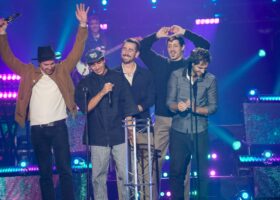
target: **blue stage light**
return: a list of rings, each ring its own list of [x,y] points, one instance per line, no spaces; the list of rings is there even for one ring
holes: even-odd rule
[[[264,49],[260,49],[258,53],[259,57],[265,57],[266,55],[266,51]]]
[[[164,178],[168,177],[168,173],[166,172],[164,172],[163,175],[163,177],[166,177]]]
[[[248,192],[244,191],[244,193],[243,191],[241,195],[244,200],[247,199],[249,199],[249,195]]]
[[[27,167],[28,163],[26,160],[22,160],[21,162],[20,160],[19,166],[23,168]]]
[[[55,58],[56,60],[60,60],[62,57],[62,56],[61,52],[57,51],[56,53],[55,51]]]
[[[102,2],[101,2],[103,6],[105,6],[109,3],[108,2],[107,0],[102,0]]]
[[[261,154],[266,158],[271,158],[273,155],[272,151],[268,150],[266,150]]]
[[[249,92],[250,97],[251,96],[255,96],[257,94],[257,90],[255,89],[251,89]]]
[[[241,148],[241,142],[239,141],[234,141],[232,144],[232,148],[237,151],[238,150]]]

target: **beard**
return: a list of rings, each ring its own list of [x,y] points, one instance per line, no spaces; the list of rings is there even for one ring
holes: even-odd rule
[[[132,57],[125,55],[122,56],[122,61],[124,64],[128,64],[134,61],[134,59],[132,59]]]

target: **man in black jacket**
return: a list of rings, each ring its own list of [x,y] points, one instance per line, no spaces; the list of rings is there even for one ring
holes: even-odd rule
[[[168,147],[169,143],[169,132],[171,125],[172,117],[171,113],[166,105],[167,89],[167,83],[172,72],[173,71],[186,66],[189,61],[185,59],[183,54],[185,47],[184,37],[190,40],[196,47],[200,47],[205,49],[209,49],[210,45],[208,41],[202,37],[197,35],[196,34],[177,25],[174,25],[170,27],[164,27],[160,28],[157,32],[150,35],[144,38],[141,43],[140,57],[145,64],[152,72],[155,83],[156,95],[155,110],[156,120],[154,129],[155,133],[155,148],[161,151],[161,157],[159,161],[160,176],[161,174],[161,169],[163,161],[167,152]],[[170,58],[167,58],[157,53],[151,49],[154,43],[161,38],[167,38],[167,50]]]
[[[130,38],[123,42],[121,53],[122,64],[116,70],[121,72],[126,79],[130,86],[131,92],[134,100],[137,105],[139,113],[133,117],[135,117],[137,121],[137,144],[147,144],[147,130],[142,127],[147,124],[143,121],[146,119],[150,119],[150,107],[154,105],[155,101],[155,92],[153,80],[150,71],[144,68],[139,66],[134,60],[139,56],[140,44],[138,40]],[[142,153],[145,155],[142,155],[143,161],[142,163],[138,165],[138,171],[140,176],[144,176],[143,182],[146,183],[141,186],[141,190],[140,199],[149,199],[149,192],[150,192],[148,183],[149,183],[147,156],[147,154]],[[144,172],[144,174],[141,173]]]
[[[80,109],[84,112],[88,110],[88,139],[91,151],[92,171],[92,182],[95,200],[107,200],[107,187],[106,183],[110,156],[112,154],[116,164],[118,179],[120,182],[119,195],[121,200],[126,198],[125,179],[126,170],[125,163],[125,136],[124,129],[122,126],[122,120],[125,118],[130,118],[138,112],[137,107],[133,100],[128,84],[121,73],[111,70],[106,66],[103,52],[95,49],[88,52],[86,57],[86,61],[90,67],[91,73],[83,79],[80,82],[76,88],[75,95],[75,100]],[[84,91],[86,87],[87,93],[87,106],[84,105]]]

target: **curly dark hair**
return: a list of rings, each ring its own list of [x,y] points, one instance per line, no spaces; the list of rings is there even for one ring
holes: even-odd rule
[[[195,64],[196,65],[200,63],[201,61],[206,63],[210,63],[211,59],[211,57],[209,51],[205,49],[199,47],[194,49],[191,52],[191,54],[189,58],[191,63]]]

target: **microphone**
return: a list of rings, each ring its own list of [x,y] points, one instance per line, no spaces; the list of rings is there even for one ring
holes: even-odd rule
[[[84,93],[87,93],[88,92],[88,88],[87,87],[83,87],[82,89]]]
[[[4,18],[4,19],[8,24],[12,22],[21,15],[19,14],[21,13],[16,13],[8,17]]]
[[[112,105],[112,91],[108,92],[108,102],[111,107]]]

